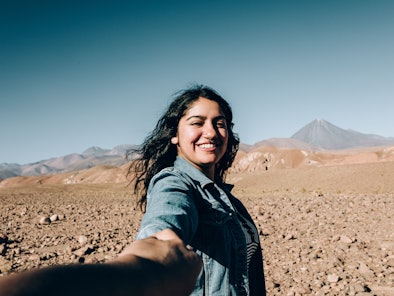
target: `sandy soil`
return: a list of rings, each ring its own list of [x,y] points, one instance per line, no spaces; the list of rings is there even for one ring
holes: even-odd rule
[[[261,171],[253,173],[234,173],[227,178],[236,185],[234,192],[246,205],[258,226],[262,242],[268,295],[394,295],[394,162],[385,162],[315,167],[306,167]],[[39,184],[0,188],[0,276],[32,268],[64,263],[103,262],[116,256],[135,235],[142,215],[135,207],[131,189],[120,184]]]

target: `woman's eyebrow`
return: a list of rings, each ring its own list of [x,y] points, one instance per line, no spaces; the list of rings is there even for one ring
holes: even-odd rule
[[[197,119],[205,120],[207,118],[204,116],[197,115],[193,115],[191,116],[186,118],[186,120]]]
[[[193,115],[186,118],[187,121],[192,119],[196,119],[205,120],[208,118],[206,116],[198,115]],[[216,117],[215,116],[214,120],[226,120],[225,116],[221,115],[220,115]]]

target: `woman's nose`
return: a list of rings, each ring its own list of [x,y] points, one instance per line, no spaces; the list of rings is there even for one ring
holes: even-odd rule
[[[213,124],[211,123],[207,123],[206,125],[205,123],[203,134],[206,138],[213,138],[217,136],[217,132]]]

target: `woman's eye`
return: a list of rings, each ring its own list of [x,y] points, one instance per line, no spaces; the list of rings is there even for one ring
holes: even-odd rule
[[[217,122],[217,124],[216,124],[218,128],[226,128],[226,123],[224,122],[219,122],[221,121]]]
[[[201,122],[192,122],[191,125],[194,126],[201,126],[204,124]]]

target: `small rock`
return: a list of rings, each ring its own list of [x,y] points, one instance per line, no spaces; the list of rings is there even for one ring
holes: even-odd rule
[[[34,255],[30,255],[29,258],[30,261],[39,261],[40,260],[40,256],[37,254],[32,254]]]
[[[14,255],[20,255],[21,253],[21,249],[18,247],[17,247],[13,249],[12,252]],[[0,252],[1,254],[1,250]]]
[[[83,247],[74,251],[73,253],[78,256],[81,257],[85,255],[91,254],[94,250],[92,246],[87,245]]]
[[[359,268],[359,270],[358,270],[360,273],[361,274],[365,277],[365,276],[369,277],[373,276],[374,272],[363,262],[361,262]]]
[[[12,269],[12,262],[9,261],[5,259],[2,258],[4,257],[0,257],[0,274],[5,274],[9,273]]]
[[[256,215],[262,215],[264,212],[260,206],[254,206],[253,211]]]
[[[272,281],[266,281],[266,287],[270,289],[274,289],[275,287],[275,283]]]
[[[88,238],[84,235],[80,235],[78,238],[78,242],[82,245],[86,244],[88,240]]]
[[[51,223],[51,221],[49,217],[41,217],[39,223],[43,225],[47,225]]]
[[[296,239],[296,237],[294,233],[290,233],[285,236],[285,240],[292,240]]]
[[[3,245],[0,245],[0,256],[4,256],[6,252],[7,249],[5,244],[1,244]]]
[[[353,242],[352,239],[345,235],[341,235],[340,238],[340,240],[339,241],[346,244],[351,244]]]
[[[306,285],[304,285],[300,287],[297,292],[302,295],[307,294],[311,294],[312,292],[312,290]]]
[[[354,290],[359,293],[360,292],[365,292],[365,290],[364,285],[363,285],[359,283],[354,286]]]
[[[57,257],[57,253],[46,253],[40,256],[40,261],[46,261],[51,259],[52,258]]]
[[[59,220],[59,216],[56,214],[55,214],[51,216],[50,219],[51,222],[54,222]]]
[[[337,283],[339,280],[339,276],[338,276],[334,274],[329,274],[327,277],[328,282],[333,283]]]
[[[84,255],[85,255],[86,250],[83,246],[82,248],[78,249],[73,252],[74,254],[75,255],[79,257],[83,256]]]
[[[28,213],[28,209],[26,207],[22,209],[20,213],[21,216],[23,216],[27,214]]]

